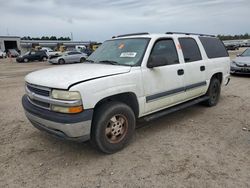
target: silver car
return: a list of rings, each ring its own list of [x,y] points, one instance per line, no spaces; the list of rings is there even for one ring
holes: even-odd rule
[[[84,62],[86,60],[87,56],[87,54],[75,51],[69,51],[67,52],[62,53],[64,54],[58,55],[54,55],[49,57],[49,61],[47,62],[54,64],[60,64],[73,63],[77,63]]]
[[[245,50],[242,54],[238,55],[237,56],[231,63],[231,69],[230,73],[233,74],[250,74],[250,48],[249,48]]]

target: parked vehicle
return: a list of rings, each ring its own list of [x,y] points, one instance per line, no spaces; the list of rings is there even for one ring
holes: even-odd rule
[[[0,58],[6,58],[7,56],[5,52],[3,52],[0,48]]]
[[[87,56],[87,54],[76,51],[69,51],[67,52],[66,52],[61,55],[50,56],[49,59],[49,63],[54,64],[60,64],[73,63],[77,63],[84,62],[86,60]]]
[[[226,49],[229,50],[239,50],[239,46],[237,45],[226,45]]]
[[[12,49],[8,49],[7,55],[10,57],[18,57],[20,54],[16,51],[18,50]]]
[[[250,74],[250,48],[247,48],[242,54],[238,55],[237,56],[231,63],[231,69],[230,73],[233,74]]]
[[[48,57],[45,51],[41,50],[37,50],[39,51],[29,51],[27,52],[23,55],[17,57],[16,60],[18,62],[22,62],[37,61],[45,61],[49,58]]]
[[[107,153],[113,153],[125,147],[132,138],[135,128],[137,119],[149,121],[180,109],[202,102],[208,106],[215,106],[219,101],[221,86],[228,84],[230,74],[230,59],[222,42],[213,36],[198,34],[183,34],[177,33],[157,34],[140,33],[128,35],[122,35],[106,41],[82,64],[57,67],[42,70],[28,74],[25,78],[26,84],[26,93],[21,100],[27,117],[34,126],[49,133],[68,140],[86,141],[90,139],[92,144],[101,151]]]

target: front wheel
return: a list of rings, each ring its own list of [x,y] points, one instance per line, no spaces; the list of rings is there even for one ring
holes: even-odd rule
[[[61,64],[65,64],[65,60],[63,59],[59,59],[58,63]]]
[[[27,63],[28,61],[27,57],[26,59],[25,57],[24,62]]]
[[[105,153],[111,154],[116,152],[124,148],[128,144],[132,137],[134,132],[135,126],[135,116],[133,111],[130,107],[123,103],[117,102],[108,102],[97,109],[94,116],[91,132],[91,142],[96,148]]]
[[[210,84],[208,90],[206,94],[209,98],[208,100],[204,102],[204,104],[210,107],[214,106],[218,103],[220,96],[221,89],[221,85],[220,81],[216,78],[212,78],[210,82]]]
[[[43,57],[42,60],[43,61],[47,61],[47,57]]]

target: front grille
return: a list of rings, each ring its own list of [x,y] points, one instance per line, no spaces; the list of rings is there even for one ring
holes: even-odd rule
[[[38,100],[36,100],[33,96],[32,98],[32,93],[36,94],[38,96],[44,97],[48,97],[48,98],[50,97],[50,93],[51,89],[44,87],[33,85],[27,83],[26,85],[27,89],[28,98],[31,103],[36,106],[47,109],[50,109],[50,103],[45,102]]]
[[[50,108],[50,104],[48,103],[47,103],[40,101],[32,99],[29,100],[35,105],[41,107],[50,109],[48,108]]]
[[[250,64],[244,63],[237,63],[236,62],[237,66],[242,67],[250,67]]]
[[[32,92],[39,95],[46,96],[50,96],[50,91],[49,90],[45,90],[34,86],[32,85],[27,84],[27,88]]]

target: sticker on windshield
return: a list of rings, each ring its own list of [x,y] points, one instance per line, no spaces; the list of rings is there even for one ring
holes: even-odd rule
[[[127,57],[131,58],[135,57],[137,53],[135,52],[125,52],[121,53],[120,57]]]

